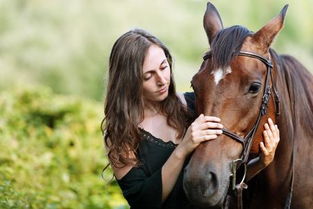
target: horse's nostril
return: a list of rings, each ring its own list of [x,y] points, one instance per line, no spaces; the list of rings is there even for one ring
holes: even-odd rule
[[[210,171],[204,172],[196,172],[191,174],[193,174],[193,178],[190,177],[190,170],[187,170],[186,174],[184,177],[184,184],[183,184],[185,192],[189,200],[194,203],[198,206],[202,208],[212,207],[218,205],[221,200],[220,190],[219,186],[221,185],[219,178],[218,180],[219,175],[218,175],[214,172]]]
[[[200,186],[202,195],[204,197],[209,197],[216,193],[218,189],[218,183],[216,174],[212,172],[211,172],[206,176],[207,177],[202,179],[202,182]]]
[[[183,170],[184,175],[185,174],[187,170],[187,168],[186,166]]]

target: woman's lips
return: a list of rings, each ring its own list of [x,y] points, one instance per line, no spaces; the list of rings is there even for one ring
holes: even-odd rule
[[[164,87],[162,88],[156,92],[162,94],[166,92],[167,91],[167,87]]]

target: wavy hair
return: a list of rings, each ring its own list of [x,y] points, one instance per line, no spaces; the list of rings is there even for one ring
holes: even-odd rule
[[[101,128],[103,132],[105,145],[108,149],[108,157],[111,164],[115,167],[122,167],[126,165],[135,165],[139,162],[136,151],[141,139],[141,133],[138,124],[144,119],[143,92],[143,65],[146,53],[151,45],[156,45],[163,49],[171,70],[171,76],[168,96],[160,105],[160,110],[167,118],[167,124],[177,130],[179,139],[184,135],[187,125],[191,122],[187,110],[176,95],[175,84],[172,75],[172,57],[166,46],[159,40],[144,30],[138,29],[134,29],[124,34],[116,40],[112,48],[109,60],[109,76],[104,111],[104,118],[101,124]],[[131,157],[134,153],[136,157]]]

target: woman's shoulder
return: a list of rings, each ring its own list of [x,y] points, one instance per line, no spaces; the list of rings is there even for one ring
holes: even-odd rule
[[[179,92],[175,94],[177,95],[177,96],[183,104],[187,105],[189,101],[193,101],[193,103],[195,99],[195,95],[194,92]]]
[[[184,94],[185,93],[179,92],[175,94],[177,95],[177,96],[184,105],[188,105],[187,104],[186,100]]]
[[[189,109],[190,110],[193,112],[195,111],[195,96],[194,92],[185,92],[183,93],[177,93],[177,96],[183,104],[187,106]]]

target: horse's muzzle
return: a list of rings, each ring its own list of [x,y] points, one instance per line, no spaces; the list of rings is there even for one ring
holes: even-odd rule
[[[190,175],[191,172],[185,170],[185,172],[183,184],[184,190],[189,200],[193,203],[200,207],[210,207],[218,205],[220,201],[220,199],[217,194],[219,188],[218,179],[216,174],[212,172],[209,172],[208,174],[201,176],[197,176],[196,179],[194,174]]]

